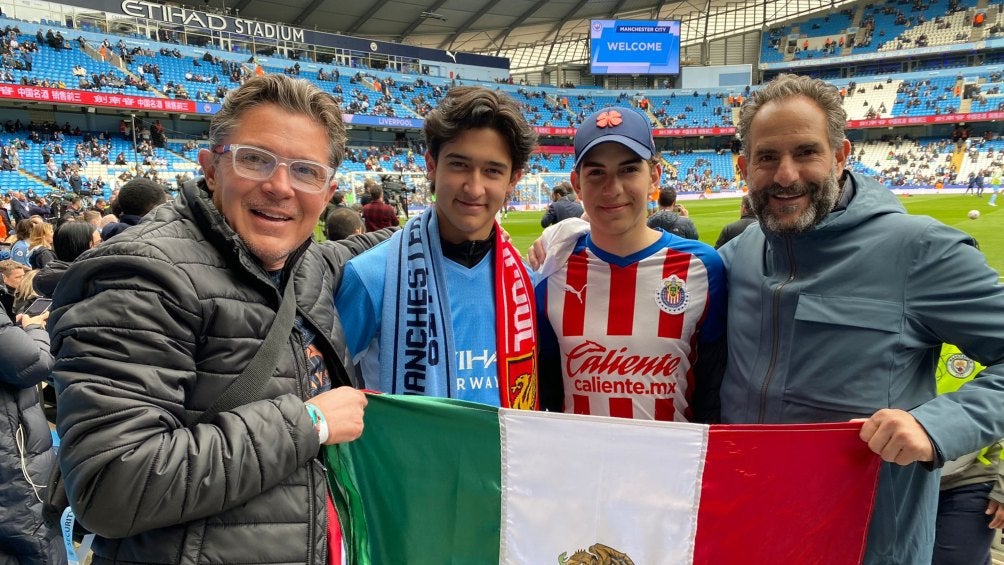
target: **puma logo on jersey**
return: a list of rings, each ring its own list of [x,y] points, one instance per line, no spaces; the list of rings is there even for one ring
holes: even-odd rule
[[[581,303],[585,303],[582,295],[585,291],[588,283],[583,284],[582,288],[578,290],[574,289],[573,287],[566,283],[564,287],[564,290],[575,295]]]

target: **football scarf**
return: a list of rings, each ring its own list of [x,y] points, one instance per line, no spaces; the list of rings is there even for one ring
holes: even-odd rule
[[[410,221],[388,242],[387,270],[380,340],[381,390],[396,393],[455,398],[456,361],[444,262],[435,210],[431,207]],[[497,366],[501,407],[533,410],[538,407],[536,317],[532,282],[517,252],[509,242],[503,242],[497,227],[494,247]]]

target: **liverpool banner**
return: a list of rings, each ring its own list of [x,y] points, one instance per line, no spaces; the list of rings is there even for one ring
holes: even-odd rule
[[[508,410],[444,399],[379,395],[370,397],[363,436],[354,442],[328,448],[331,480],[346,540],[347,563],[360,565],[474,563],[540,564],[760,564],[799,563],[855,564],[861,561],[881,460],[857,437],[861,423],[790,425],[712,426]]]

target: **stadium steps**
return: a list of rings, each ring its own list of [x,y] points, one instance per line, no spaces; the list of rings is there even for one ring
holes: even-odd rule
[[[51,188],[51,185],[47,182],[45,178],[37,175],[26,170],[22,167],[16,171],[22,176]]]
[[[198,150],[195,154],[196,158],[195,160],[165,145],[165,147],[161,148],[163,152],[170,156],[170,160],[175,169],[184,168],[185,163],[192,165],[193,170],[198,167],[197,160]]]
[[[556,107],[561,108],[568,117],[574,120],[578,120],[578,116],[572,108],[571,110],[571,105],[565,105],[558,99],[556,94],[544,94],[544,99],[547,103],[552,104]]]
[[[650,123],[650,125],[654,125],[656,127],[664,127],[664,126],[651,110],[652,106],[650,102],[647,109],[642,110],[648,119]]]
[[[119,69],[120,70],[124,70],[120,59],[116,60],[117,56],[106,61],[101,57],[99,51],[93,47],[90,43],[84,41],[81,51],[92,59],[97,62],[106,62]]]
[[[860,27],[860,23],[862,19],[863,13],[863,4],[854,7],[854,12],[851,21],[851,27]]]
[[[962,166],[964,162],[965,156],[965,150],[963,145],[957,145],[957,146],[953,153],[952,157],[951,166],[953,171],[957,174],[961,172]]]
[[[678,168],[669,161],[665,156],[660,153],[659,158],[662,164],[664,175],[669,177],[667,178],[679,178],[679,172]]]
[[[139,80],[139,77],[133,73],[117,54],[114,54],[114,50],[109,50],[113,53],[107,62],[102,58],[98,50],[89,43],[85,43],[83,47],[82,51],[97,63],[107,63],[114,67],[123,74],[131,77],[136,80]],[[149,83],[150,87],[147,92],[154,95],[159,98],[168,98],[165,94],[161,92],[154,87],[153,83]]]
[[[978,27],[972,27],[970,32],[969,41],[973,43],[978,42],[983,40],[985,33],[986,25]]]

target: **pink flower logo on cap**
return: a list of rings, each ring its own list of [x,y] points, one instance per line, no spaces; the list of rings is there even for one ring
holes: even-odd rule
[[[622,115],[617,110],[611,110],[611,111],[600,113],[597,117],[597,127],[601,128],[612,127],[616,127],[622,123]]]

